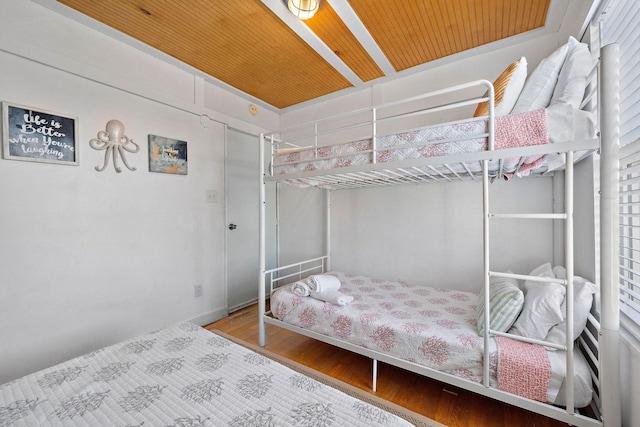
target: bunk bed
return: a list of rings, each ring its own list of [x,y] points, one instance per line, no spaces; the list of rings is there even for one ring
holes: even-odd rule
[[[354,426],[394,426],[437,425],[428,419],[391,405],[382,405],[374,399],[359,399],[357,393],[332,387],[338,384],[305,374],[294,366],[282,365],[268,353],[260,352],[236,343],[229,338],[191,323],[185,322],[159,330],[98,350],[15,380],[0,386],[0,426],[91,425],[136,425],[193,426],[216,425],[240,426],[289,425],[327,425],[338,420]]]
[[[372,389],[376,389],[378,360],[578,426],[616,425],[619,415],[617,359],[618,310],[616,270],[617,148],[617,45],[605,46],[586,72],[584,57],[580,73],[571,68],[582,61],[570,53],[586,46],[571,39],[541,63],[505,108],[508,88],[483,80],[463,84],[394,102],[260,135],[261,177],[259,308],[260,346],[266,346],[266,324],[276,325],[372,358],[373,364]],[[330,210],[330,191],[375,186],[445,182],[476,179],[482,182],[483,212],[483,288],[480,295],[415,286],[411,284],[361,277],[331,270],[330,212],[326,214],[326,255],[266,270],[265,253],[266,186],[271,182],[326,189],[326,209]],[[562,220],[564,225],[564,265],[561,273],[495,271],[490,266],[489,224],[501,218]],[[601,195],[599,308],[592,304],[585,280],[575,275],[573,225],[574,163],[597,150],[600,156]],[[539,214],[495,214],[489,210],[489,191],[493,180],[548,174],[564,173],[564,212]],[[534,296],[548,297],[551,288],[562,294],[556,300],[562,310],[555,324],[548,325],[543,336],[525,332],[526,326],[516,324]],[[344,291],[356,300],[343,306],[326,303],[295,291],[318,275],[338,278]],[[497,283],[528,283],[517,313],[506,328],[500,326],[502,312],[492,305]],[[440,319],[441,333],[423,334],[422,330],[432,331],[438,326],[423,318],[436,309],[426,305],[431,298],[455,316]],[[446,366],[452,358],[439,356],[438,348],[455,345],[444,341],[446,335],[452,335],[462,364]],[[409,338],[398,338],[400,329],[366,330],[369,326],[397,324],[398,317],[413,319],[398,326],[411,329]],[[535,384],[541,371],[522,372],[535,358],[544,358],[545,385]],[[502,372],[509,346],[527,360]],[[476,117],[440,120],[477,104]],[[518,107],[531,78],[535,94]],[[385,341],[384,331],[402,343],[414,342],[405,348]],[[552,75],[551,89],[531,76]],[[402,313],[393,313],[394,303],[405,299]],[[422,314],[407,314],[406,306],[416,306]],[[407,350],[418,346],[424,355]],[[467,97],[474,90],[485,95]],[[539,100],[540,93],[547,92],[547,100]],[[555,337],[545,335],[555,327]],[[583,79],[581,90],[573,85]],[[365,310],[375,306],[375,315]],[[493,307],[480,312],[478,306]],[[526,383],[525,375],[535,379]],[[553,106],[557,95],[562,100]]]

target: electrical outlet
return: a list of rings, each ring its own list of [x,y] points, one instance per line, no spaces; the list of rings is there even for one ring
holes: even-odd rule
[[[194,286],[194,297],[202,297],[203,295],[203,285],[199,284],[199,285]]]
[[[218,192],[215,190],[206,190],[205,193],[205,199],[206,203],[218,203]]]

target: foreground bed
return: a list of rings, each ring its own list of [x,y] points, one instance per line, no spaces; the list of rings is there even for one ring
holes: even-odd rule
[[[214,426],[318,425],[393,426],[426,425],[422,416],[411,416],[412,423],[378,407],[346,394],[214,333],[190,323],[183,323],[87,354],[0,386],[0,426],[85,425]]]

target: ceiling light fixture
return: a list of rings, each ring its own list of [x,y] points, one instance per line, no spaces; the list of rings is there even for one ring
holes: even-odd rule
[[[315,14],[319,8],[320,2],[322,0],[288,0],[288,8],[294,16],[295,16],[299,19],[304,20],[311,18]]]

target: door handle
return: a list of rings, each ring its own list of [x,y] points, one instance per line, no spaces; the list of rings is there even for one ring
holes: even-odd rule
[[[237,227],[237,225],[235,224],[229,224],[228,229],[231,230],[235,230]]]

